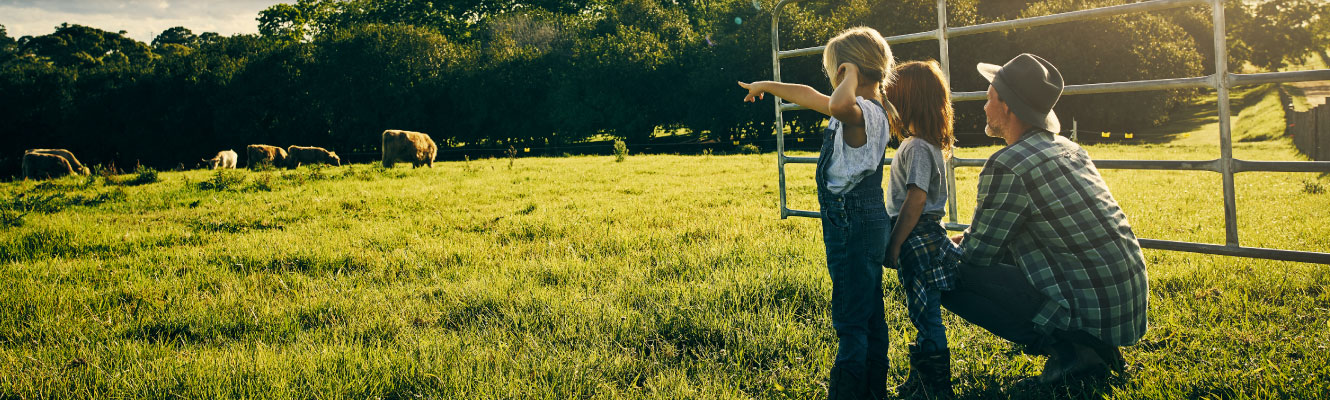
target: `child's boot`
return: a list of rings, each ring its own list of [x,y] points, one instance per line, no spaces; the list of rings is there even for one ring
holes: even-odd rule
[[[948,349],[945,348],[931,352],[918,352],[919,359],[917,368],[921,389],[914,392],[913,398],[944,399],[951,399],[954,395],[951,379],[950,353]],[[911,356],[912,364],[916,356],[912,352]]]
[[[867,368],[867,383],[868,399],[883,400],[889,398],[889,394],[886,381],[889,374],[889,365],[885,362],[876,362],[869,360]]]
[[[902,383],[894,388],[897,397],[902,398],[909,398],[914,396],[914,393],[922,389],[922,382],[919,376],[920,364],[922,360],[921,353],[916,343],[908,343],[909,353],[909,364],[910,370],[907,379]]]
[[[828,400],[865,399],[868,394],[867,386],[863,374],[862,368],[857,371],[841,366],[834,366],[831,370],[828,392]]]

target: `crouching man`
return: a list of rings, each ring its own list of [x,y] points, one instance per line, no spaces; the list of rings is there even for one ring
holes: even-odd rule
[[[942,294],[942,305],[955,314],[1003,338],[1025,346],[1027,353],[1049,356],[1038,381],[1047,384],[1102,376],[1125,367],[1119,347],[1136,343],[1145,334],[1148,288],[1145,261],[1128,221],[1085,151],[1074,143],[1056,134],[1061,128],[1053,109],[1064,88],[1062,76],[1050,62],[1030,54],[1021,54],[1004,65],[978,64],[978,71],[991,83],[984,108],[987,119],[986,134],[1005,140],[1007,146],[989,157],[979,177],[977,203],[972,224],[965,232],[952,238],[962,250],[958,287]]]

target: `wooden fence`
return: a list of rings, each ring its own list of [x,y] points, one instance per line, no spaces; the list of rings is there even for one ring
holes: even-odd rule
[[[1289,111],[1288,133],[1292,135],[1295,146],[1301,152],[1316,161],[1330,161],[1330,105],[1321,105],[1304,112]]]

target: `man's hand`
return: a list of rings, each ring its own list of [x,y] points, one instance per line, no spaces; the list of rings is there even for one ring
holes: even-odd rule
[[[954,235],[950,237],[950,239],[955,245],[960,245],[962,241],[964,238],[964,233]]]

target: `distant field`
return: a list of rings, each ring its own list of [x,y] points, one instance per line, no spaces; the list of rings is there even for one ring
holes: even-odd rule
[[[325,398],[814,398],[821,396],[836,344],[828,316],[830,292],[817,220],[778,218],[774,155],[723,156],[630,156],[620,164],[610,156],[445,162],[432,169],[385,169],[366,165],[286,171],[164,172],[152,183],[125,187],[97,177],[0,184],[0,280],[0,398],[217,397]],[[1150,330],[1140,345],[1125,349],[1131,373],[1119,384],[1089,398],[1330,398],[1330,267],[1146,250],[1151,281]],[[1103,174],[1141,238],[1223,243],[1223,224],[1218,173],[1104,170]],[[1311,174],[1245,173],[1236,176],[1241,240],[1247,246],[1330,252],[1330,178]],[[1043,360],[1017,354],[1009,344],[948,314],[958,394],[965,398],[1003,398],[1002,387],[1039,371]],[[1095,145],[1087,150],[1099,159],[1207,159],[1219,157],[1201,129],[1187,139],[1146,145]],[[909,328],[897,283],[887,280],[893,382],[904,379]],[[1286,138],[1236,143],[1236,155],[1248,159],[1299,159]],[[809,209],[815,206],[811,165],[791,165],[791,207]],[[958,173],[962,222],[972,215],[976,167]],[[987,157],[996,147],[960,149],[961,157]]]

